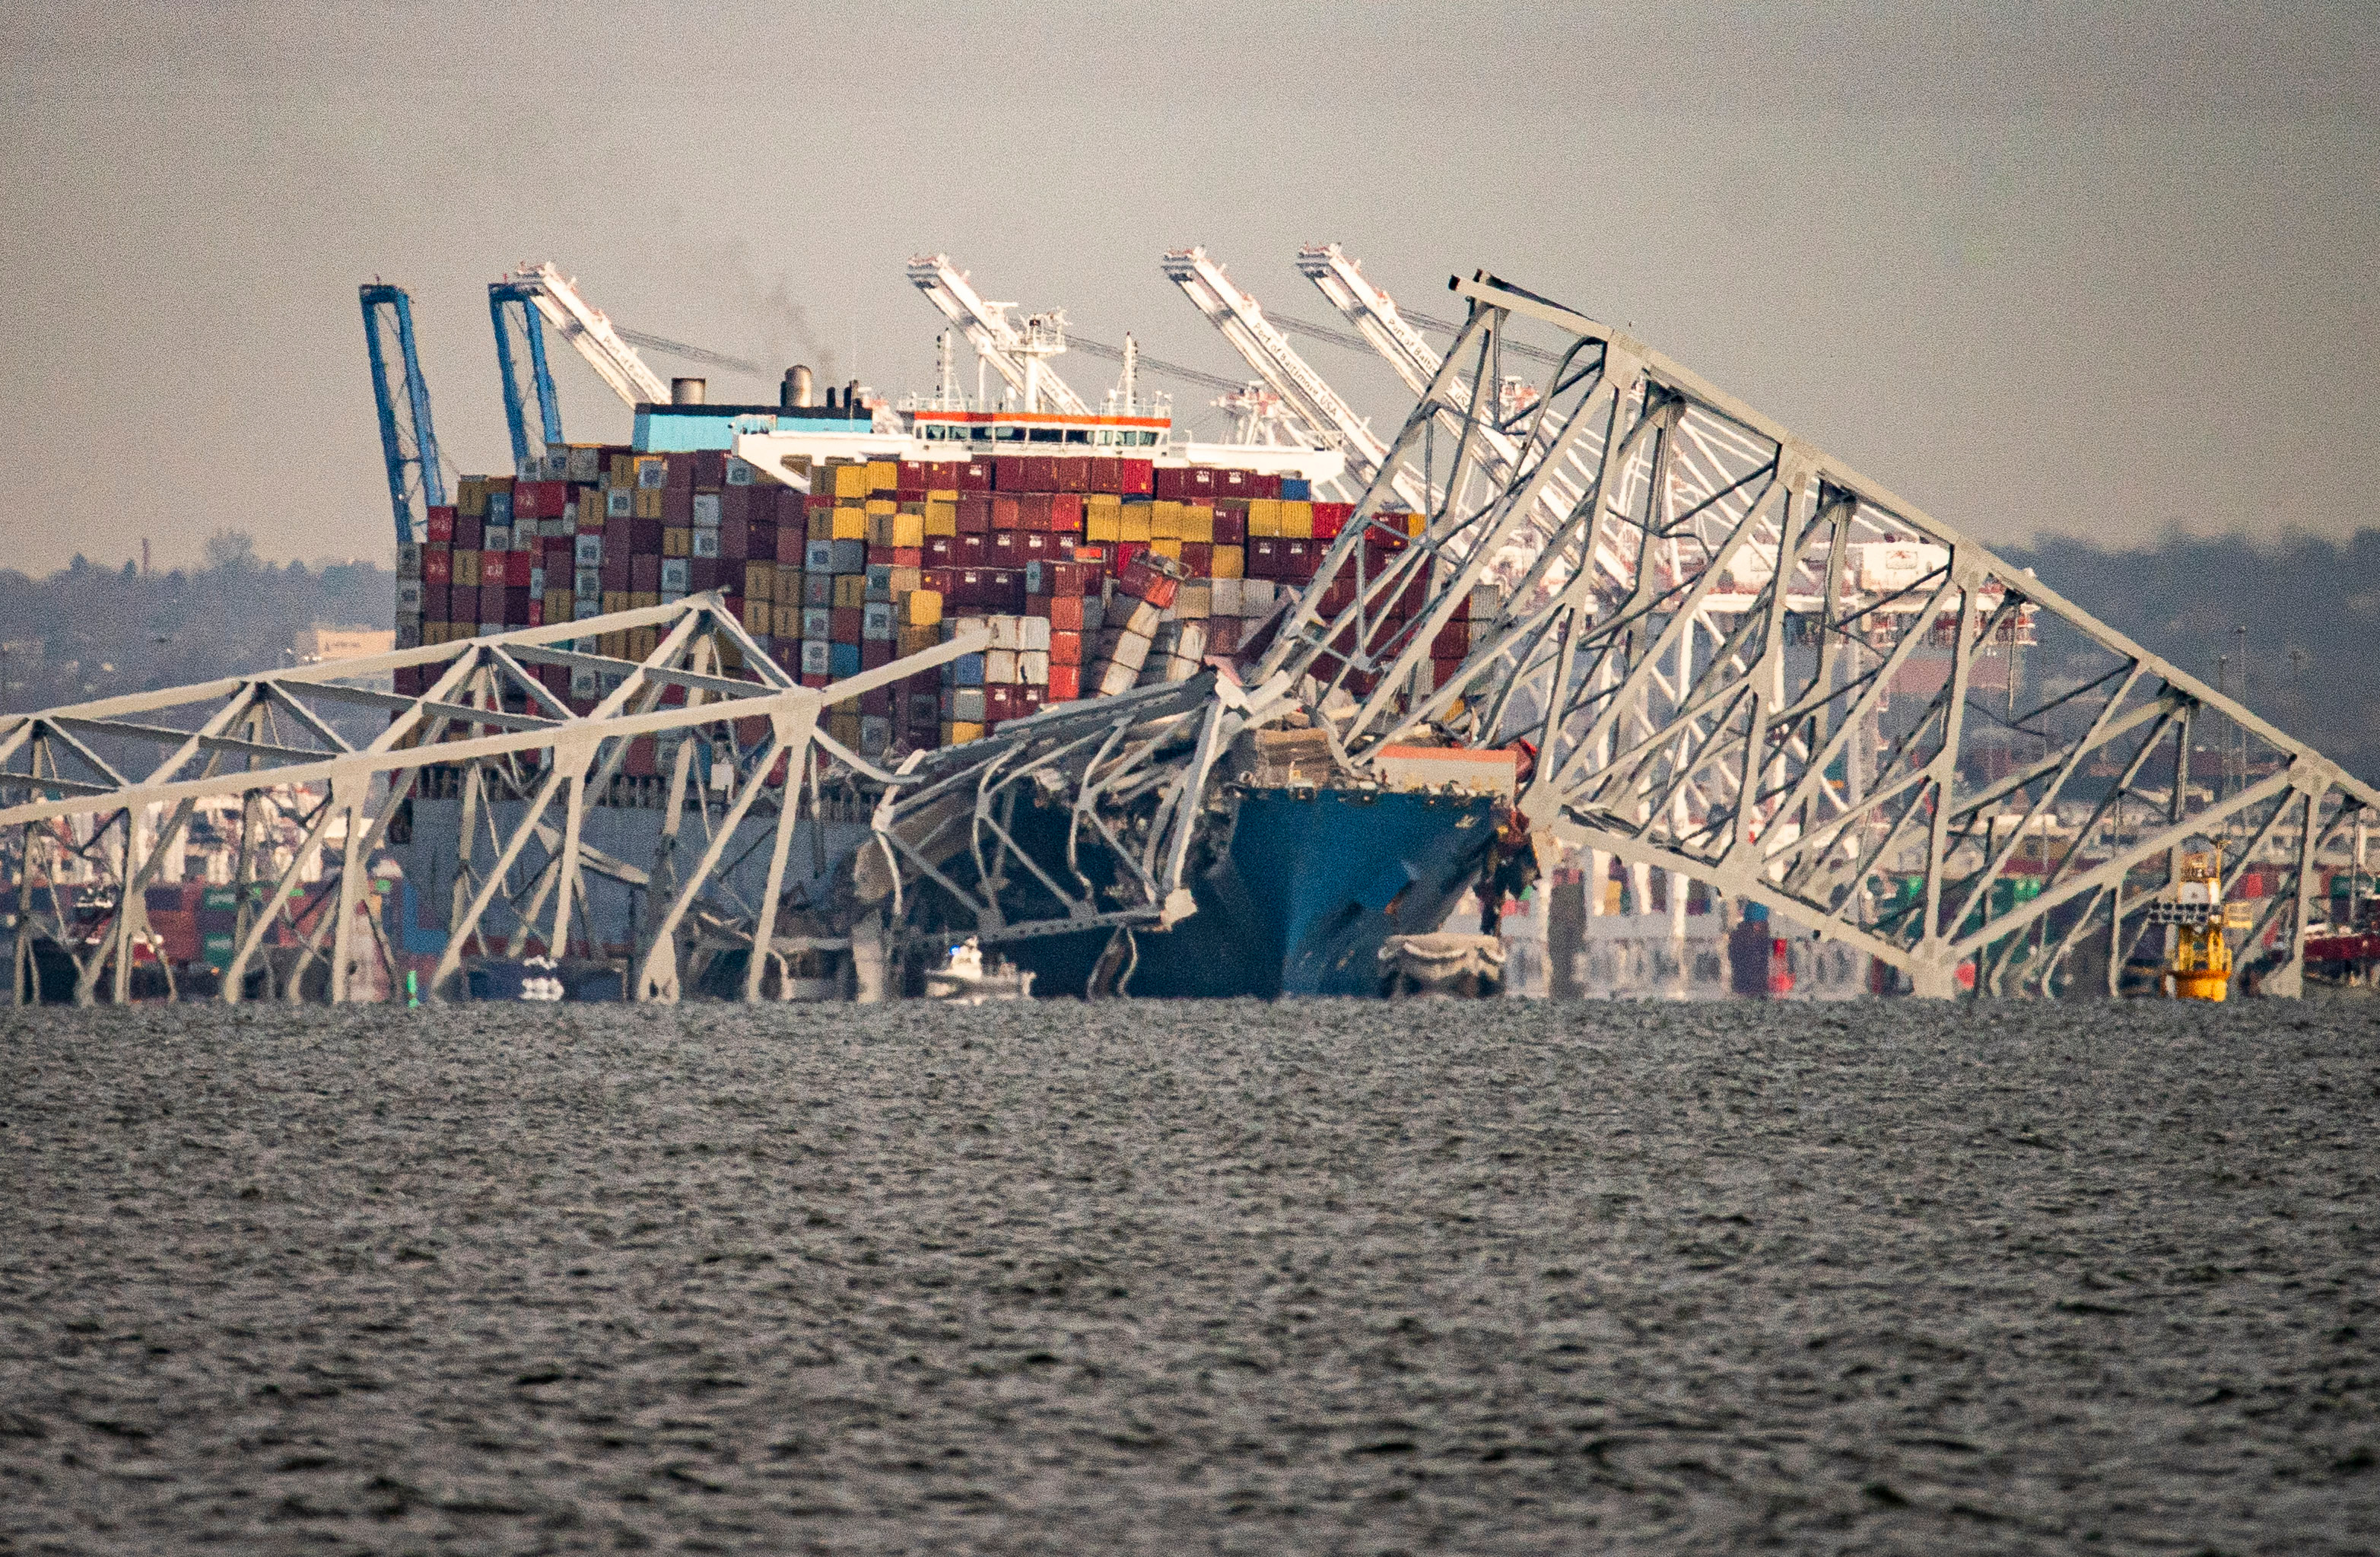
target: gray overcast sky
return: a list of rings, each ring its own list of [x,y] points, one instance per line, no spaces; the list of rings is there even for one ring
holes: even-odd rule
[[[79,551],[115,566],[152,537],[160,566],[193,560],[209,530],[238,526],[270,556],[386,555],[392,538],[354,287],[377,274],[412,289],[442,445],[458,471],[507,463],[483,285],[522,258],[553,259],[624,323],[768,362],[832,359],[886,390],[929,384],[936,319],[902,275],[910,252],[945,249],[991,297],[1063,307],[1083,331],[1225,373],[1240,365],[1155,268],[1163,249],[1202,242],[1275,311],[1330,317],[1288,262],[1302,241],[1338,238],[1401,299],[1446,312],[1445,276],[1481,266],[1634,332],[1953,524],[1996,543],[2049,531],[2146,541],[2168,527],[2344,534],[2367,522],[2380,461],[2380,6],[623,6],[18,4],[0,13],[0,414],[7,428],[0,565],[45,571]],[[628,414],[576,360],[556,363],[570,436],[625,440]],[[1403,414],[1384,370],[1321,346],[1314,362],[1387,426]],[[1064,370],[1086,390],[1113,374],[1078,356]],[[761,396],[770,386],[714,376],[714,395]]]

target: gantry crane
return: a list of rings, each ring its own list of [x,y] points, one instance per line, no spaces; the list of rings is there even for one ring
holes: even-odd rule
[[[1160,263],[1163,270],[1281,400],[1310,427],[1325,446],[1338,448],[1347,458],[1351,474],[1357,481],[1369,482],[1386,461],[1389,448],[1330,385],[1302,359],[1278,329],[1266,320],[1256,300],[1229,278],[1222,266],[1198,247],[1167,253]],[[1426,485],[1399,468],[1390,475],[1392,488],[1412,511],[1428,513],[1436,506]]]
[[[528,462],[564,442],[557,398],[546,353],[542,314],[537,304],[538,283],[507,276],[489,285],[490,311],[495,337],[505,415],[516,469],[526,468]],[[531,438],[530,405],[535,404],[540,438]]]
[[[397,544],[402,547],[426,536],[427,508],[445,504],[445,493],[427,388],[419,362],[407,293],[401,287],[377,281],[358,287]]]
[[[584,300],[572,279],[565,276],[551,263],[522,264],[492,288],[492,305],[499,286],[524,298],[580,354],[609,387],[632,407],[641,404],[667,404],[671,398],[669,383],[653,373],[604,313]],[[511,377],[507,377],[507,396],[516,400]],[[550,390],[550,385],[540,385],[540,398]],[[558,433],[558,417],[550,426]]]
[[[1025,410],[1048,410],[1075,415],[1089,415],[1089,406],[1049,366],[1049,359],[1067,350],[1062,310],[1026,315],[1022,331],[1006,317],[1014,304],[986,301],[972,286],[967,273],[957,270],[946,254],[914,256],[906,266],[909,279],[942,314],[962,331],[976,352],[1022,397]]]

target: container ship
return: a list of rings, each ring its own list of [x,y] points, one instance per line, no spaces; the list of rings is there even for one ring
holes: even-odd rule
[[[1354,510],[1321,494],[1345,468],[1333,449],[1180,443],[1167,407],[1119,392],[1098,412],[967,404],[948,395],[890,407],[853,384],[815,393],[808,370],[795,368],[774,405],[711,404],[683,381],[672,403],[637,406],[631,444],[553,448],[507,476],[464,477],[454,504],[430,509],[425,541],[400,550],[399,647],[620,613],[716,590],[760,650],[805,686],[821,688],[979,628],[990,647],[832,707],[821,730],[861,764],[943,763],[1027,722],[1171,685],[1238,676],[1258,658]],[[1215,819],[1185,905],[1129,947],[1129,993],[1184,996],[1373,993],[1387,936],[1433,931],[1472,882],[1494,829],[1497,785],[1388,784],[1344,771],[1325,742],[1278,730],[1269,747],[1245,738],[1213,776]],[[1117,940],[1104,923],[1074,931],[1055,923],[1001,944],[1047,994],[1078,992],[1097,982]],[[851,928],[850,877],[870,833],[856,817],[841,829],[820,823],[809,876],[794,889],[828,943]],[[412,931],[431,936],[455,876],[454,797],[413,801]],[[662,830],[648,793],[671,755],[649,736],[628,749],[624,793],[647,798],[604,818],[610,854],[638,859]],[[965,912],[929,889],[904,906],[902,933],[922,945],[975,930]],[[583,712],[606,690],[598,671],[545,666],[538,673],[555,699]],[[585,953],[599,959],[634,943],[633,904],[608,924],[589,924]],[[652,652],[657,627],[591,636],[586,651],[630,660]],[[1433,670],[1449,673],[1471,647],[1461,620],[1433,644]],[[1372,544],[1395,549],[1422,528],[1416,514],[1376,518]],[[745,954],[718,957],[722,991]],[[423,690],[415,672],[396,690]]]

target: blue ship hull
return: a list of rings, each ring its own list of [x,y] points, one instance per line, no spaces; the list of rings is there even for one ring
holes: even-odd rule
[[[1378,952],[1389,936],[1437,931],[1452,904],[1471,885],[1493,835],[1495,802],[1491,797],[1332,790],[1251,789],[1242,794],[1229,847],[1217,866],[1193,883],[1199,912],[1164,932],[1140,931],[1126,992],[1135,997],[1196,998],[1377,995],[1381,983]],[[1037,994],[1080,994],[1110,935],[1101,931],[1002,943],[1001,953],[1037,974]]]

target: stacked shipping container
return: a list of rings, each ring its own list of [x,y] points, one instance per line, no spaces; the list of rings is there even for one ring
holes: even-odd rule
[[[825,733],[863,754],[965,742],[1051,703],[1119,691],[1144,680],[1186,679],[1208,656],[1235,658],[1259,647],[1248,630],[1274,614],[1279,595],[1302,590],[1350,515],[1350,505],[1312,501],[1302,481],[1209,467],[1156,468],[1149,460],[1047,456],[817,464],[805,494],[722,451],[644,455],[624,447],[580,445],[550,455],[527,477],[465,477],[454,506],[431,509],[428,541],[401,550],[397,623],[400,648],[656,605],[716,589],[767,651],[814,687],[880,666],[978,625],[990,629],[990,648],[834,708]],[[655,647],[657,630],[646,627],[582,640],[583,651],[638,659]],[[591,672],[541,671],[552,692],[583,712],[602,693]],[[1464,627],[1433,647],[1435,658],[1460,661]],[[1332,609],[1352,598],[1353,581],[1332,587]],[[424,678],[412,672],[398,690],[418,693]]]

